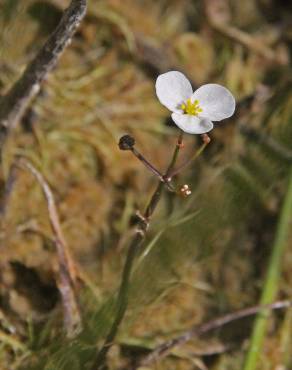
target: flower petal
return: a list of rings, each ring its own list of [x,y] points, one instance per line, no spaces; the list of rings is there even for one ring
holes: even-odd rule
[[[202,113],[200,115],[209,119],[213,121],[219,121],[226,118],[232,116],[235,110],[235,100],[233,96],[229,90],[222,86],[217,84],[207,84],[202,86],[194,92],[191,98],[192,102],[196,100],[199,100],[199,105],[202,109]]]
[[[194,134],[202,134],[210,131],[213,127],[213,123],[208,119],[186,114],[172,113],[171,117],[177,126],[182,130],[187,133]]]
[[[156,92],[157,96],[161,103],[171,111],[176,112],[182,112],[180,105],[189,98],[190,98],[193,92],[192,87],[188,79],[181,72],[175,71],[171,71],[166,73],[159,75],[156,81]]]

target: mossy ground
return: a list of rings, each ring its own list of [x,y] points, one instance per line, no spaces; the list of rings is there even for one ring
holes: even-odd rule
[[[289,48],[292,44],[289,26],[289,8],[276,1],[239,1],[143,0],[90,0],[85,20],[55,69],[44,83],[39,94],[4,149],[1,183],[2,198],[14,155],[22,155],[30,159],[47,179],[55,195],[63,229],[71,252],[85,278],[80,287],[84,314],[90,316],[116,291],[128,243],[135,228],[135,211],[144,209],[157,181],[130,153],[119,151],[117,143],[121,135],[128,133],[134,136],[139,150],[161,170],[166,167],[175,144],[178,131],[155,96],[154,85],[157,74],[170,69],[181,69],[196,86],[209,82],[217,82],[230,88],[239,103],[235,117],[218,124],[211,134],[212,142],[200,158],[178,177],[178,183],[189,183],[193,195],[184,200],[166,192],[152,220],[146,244],[158,237],[148,255],[140,260],[133,277],[130,305],[123,327],[109,356],[110,369],[125,368],[136,355],[202,321],[258,302],[283,198],[290,162],[264,145],[241,134],[240,125],[245,125],[274,139],[288,154],[292,149],[291,94],[289,71]],[[1,223],[0,290],[0,369],[12,370],[40,355],[35,350],[52,344],[61,322],[61,306],[55,279],[57,263],[45,198],[31,174],[19,170],[6,205],[6,211]],[[12,1],[4,0],[0,6],[0,85],[2,95],[17,78],[55,26],[67,1]],[[224,370],[241,368],[252,324],[249,318],[175,350],[171,356],[152,367],[156,369],[197,369]],[[290,310],[271,315],[268,334],[258,369],[291,369],[291,314]],[[290,235],[282,267],[282,276],[279,285],[279,298],[291,296],[292,240]],[[180,161],[189,157],[200,144],[199,137],[186,135]],[[241,31],[249,38],[245,44],[236,33],[210,25],[208,6],[215,20]],[[92,332],[108,324],[98,314]],[[44,331],[47,322],[49,335]]]

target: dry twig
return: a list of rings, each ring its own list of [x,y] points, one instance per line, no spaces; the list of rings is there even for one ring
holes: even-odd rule
[[[78,304],[76,299],[74,286],[76,281],[76,275],[75,266],[69,252],[67,244],[62,232],[54,197],[49,185],[39,171],[27,160],[21,158],[17,163],[18,166],[31,172],[41,186],[47,202],[48,210],[51,226],[55,236],[54,240],[57,251],[59,264],[58,279],[58,286],[62,297],[64,316],[64,324],[66,331],[68,337],[73,337],[81,330],[81,319]]]
[[[160,345],[155,349],[134,367],[133,366],[132,370],[137,370],[139,367],[148,366],[160,360],[165,357],[176,347],[184,344],[188,341],[195,337],[199,336],[208,332],[219,328],[234,321],[250,316],[254,315],[261,312],[265,312],[268,310],[272,310],[290,307],[292,305],[292,301],[288,300],[283,301],[278,301],[274,303],[266,305],[259,305],[240,310],[223,316],[210,321],[201,325],[195,326],[181,335],[175,338],[165,342]]]
[[[1,150],[10,132],[16,125],[24,113],[29,104],[39,90],[40,85],[56,64],[63,51],[70,42],[73,35],[84,16],[86,12],[87,0],[72,0],[69,6],[65,11],[58,26],[25,70],[23,74],[20,78],[12,87],[5,96],[0,99],[0,146]]]

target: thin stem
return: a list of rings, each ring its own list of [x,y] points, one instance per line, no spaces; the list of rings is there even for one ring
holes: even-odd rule
[[[68,337],[74,337],[81,328],[81,319],[75,293],[74,287],[76,280],[76,275],[75,266],[72,259],[65,239],[60,224],[60,222],[54,197],[49,185],[39,171],[27,160],[21,158],[16,164],[29,171],[36,179],[40,185],[46,198],[50,222],[54,233],[54,240],[58,256],[59,268],[59,277],[58,286],[62,297],[64,314],[64,324]]]
[[[134,147],[131,150],[134,155],[143,163],[146,167],[160,179],[160,181],[164,181],[164,179],[162,173],[153,166],[138,150]]]
[[[122,275],[121,283],[118,294],[117,301],[117,305],[118,307],[114,321],[109,332],[101,349],[98,353],[93,365],[92,370],[101,370],[106,369],[105,360],[108,352],[116,336],[117,332],[126,312],[127,307],[128,303],[128,294],[130,277],[134,260],[136,255],[143,240],[144,236],[142,232],[136,232],[136,233],[129,247],[128,253],[126,259]]]
[[[210,140],[209,136],[205,136],[203,140],[204,140],[203,144],[200,147],[193,155],[192,157],[187,160],[181,165],[180,166],[169,173],[169,178],[171,178],[176,175],[189,165],[200,156],[210,142]]]
[[[176,145],[171,162],[170,163],[166,172],[165,177],[169,177],[170,172],[173,170],[174,166],[175,165],[177,160],[178,154],[183,145],[183,132],[181,131],[178,138]]]
[[[284,199],[279,221],[277,227],[275,239],[269,263],[266,277],[260,301],[261,304],[267,304],[274,300],[278,289],[278,283],[281,271],[281,265],[282,259],[287,243],[288,236],[291,231],[292,209],[292,168],[290,168],[289,181],[286,195]],[[268,317],[266,314],[262,314],[257,317],[254,326],[249,349],[245,361],[244,370],[252,370],[256,369],[258,357],[261,351],[268,322]]]
[[[167,341],[161,344],[148,355],[133,368],[130,370],[136,370],[140,367],[147,367],[153,363],[158,361],[167,356],[175,347],[180,346],[184,344],[193,338],[199,336],[208,332],[219,328],[234,321],[250,316],[254,315],[264,310],[272,310],[286,308],[291,306],[292,302],[288,300],[283,301],[278,301],[271,304],[254,306],[231,313],[207,322],[201,325],[195,326],[181,335],[173,339]]]
[[[92,370],[105,370],[106,368],[105,362],[107,354],[115,338],[126,312],[128,304],[128,296],[130,279],[134,261],[136,256],[145,237],[146,232],[148,228],[150,220],[161,198],[163,189],[165,182],[160,181],[157,186],[143,215],[140,219],[135,235],[129,247],[122,275],[121,283],[118,294],[117,301],[117,310],[115,319],[102,347],[98,353],[93,363]],[[174,165],[175,165],[182,142],[182,132],[180,135],[170,163],[166,172],[165,177],[168,177],[169,172],[172,170]]]
[[[159,178],[160,181],[164,183],[171,192],[176,192],[176,189],[171,185],[169,181],[166,180],[165,176],[150,163],[134,146],[130,149],[137,159],[138,159],[155,175]]]

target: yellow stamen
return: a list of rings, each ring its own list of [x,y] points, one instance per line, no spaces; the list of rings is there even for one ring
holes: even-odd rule
[[[186,100],[187,101],[181,104],[181,108],[184,112],[184,113],[196,116],[203,111],[201,107],[199,105],[199,101],[197,100],[196,99],[193,103],[190,98]]]

